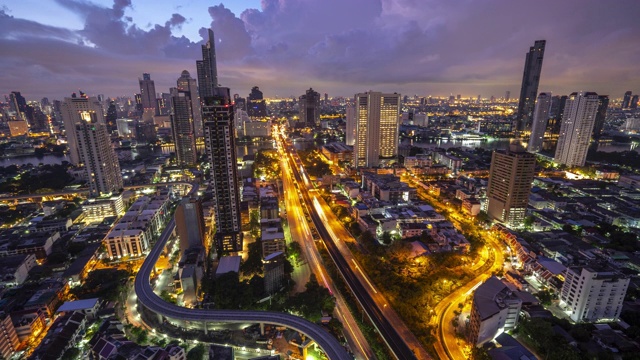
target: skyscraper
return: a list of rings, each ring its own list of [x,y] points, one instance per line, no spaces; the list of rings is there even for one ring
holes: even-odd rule
[[[536,102],[530,139],[529,138],[528,151],[531,152],[537,152],[541,149],[547,125],[551,103],[552,96],[550,92],[543,92],[538,95]]]
[[[307,125],[312,127],[320,125],[320,94],[311,88],[305,92],[305,94],[299,97],[299,114],[300,120],[306,123]]]
[[[631,109],[637,109],[638,105],[639,97],[638,95],[633,95],[630,102],[629,107]]]
[[[176,88],[171,88],[171,112],[170,117],[173,137],[175,146],[175,150],[178,164],[183,166],[196,164],[197,158],[193,112],[191,94],[189,91],[182,91]]]
[[[82,122],[86,122],[84,119],[84,114],[89,113],[94,115],[97,123],[105,123],[104,119],[103,108],[100,102],[94,97],[88,97],[83,94],[79,97],[74,93],[71,98],[66,98],[62,104],[62,114],[69,151],[69,156],[70,162],[74,165],[79,165],[81,162],[75,125]]]
[[[526,55],[520,95],[518,109],[516,117],[517,123],[517,130],[520,131],[526,130],[531,128],[532,115],[539,84],[546,41],[544,40],[537,40]]]
[[[560,164],[564,164],[568,166],[584,166],[586,159],[589,144],[594,126],[599,104],[599,98],[597,94],[593,92],[571,93],[566,102],[557,146],[554,161]]]
[[[506,91],[505,94],[505,102],[508,102],[510,99],[510,91]]]
[[[140,96],[143,114],[143,121],[151,121],[154,116],[159,114],[158,109],[156,98],[155,86],[154,81],[150,79],[150,74],[144,72],[143,78],[139,79],[140,91]]]
[[[22,96],[20,92],[16,91],[12,91],[9,96],[10,102],[9,100],[10,109],[16,113],[15,120],[20,121],[27,121],[26,113],[27,111],[27,104],[26,99]]]
[[[623,101],[621,106],[624,110],[625,109],[629,108],[631,100],[632,92],[633,91],[626,91],[624,95]]]
[[[531,186],[535,172],[535,166],[536,158],[534,154],[513,147],[508,150],[495,150],[492,155],[487,192],[488,202],[488,215],[492,218],[497,220],[511,227],[521,227],[525,218]]]
[[[552,97],[550,113],[550,118],[548,122],[548,130],[551,134],[558,135],[560,131],[561,122],[565,107],[566,101],[568,97],[565,95],[561,96],[554,96]]]
[[[263,92],[259,90],[259,86],[254,86],[251,91],[248,97],[247,106],[247,112],[250,117],[255,117],[259,118],[267,116],[266,105],[265,100],[264,102]]]
[[[598,141],[601,135],[604,125],[606,118],[609,101],[608,95],[598,95],[598,108],[596,114],[593,132],[593,138]]]
[[[206,44],[201,46],[202,52],[202,60],[196,61],[199,95],[201,99],[205,97],[210,97],[214,95],[214,88],[218,86],[218,79],[215,46],[215,38],[212,30],[208,28],[208,36],[209,38]]]
[[[354,105],[348,105],[346,108],[346,120],[345,137],[345,141],[346,145],[353,146],[355,143],[356,121],[356,113]]]
[[[229,88],[217,87],[214,96],[202,97],[202,108],[204,124],[205,145],[210,166],[210,176],[213,193],[213,199],[215,206],[215,217],[216,229],[215,240],[218,253],[242,251],[242,234],[240,227],[239,187],[237,179],[237,171],[236,150],[234,132],[234,105],[231,100]]]
[[[204,246],[205,226],[202,205],[200,199],[191,199],[185,196],[176,209],[175,214],[176,230],[179,240],[180,252],[180,256],[182,256],[186,250]]]
[[[378,167],[382,160],[389,160],[397,157],[398,149],[398,141],[400,101],[400,93],[384,94],[380,92],[368,92],[355,95],[355,115],[356,123],[355,128],[354,167]]]
[[[187,91],[190,93],[191,103],[195,133],[196,138],[203,136],[203,126],[201,109],[200,98],[198,95],[198,87],[196,83],[196,80],[192,78],[187,70],[184,70],[181,75],[177,82],[177,89],[180,91]]]
[[[84,165],[87,175],[89,186],[90,196],[99,196],[119,192],[123,185],[118,159],[112,146],[110,136],[107,130],[106,124],[102,115],[102,107],[100,107],[100,112],[89,110],[79,111],[78,114],[80,121],[76,122],[74,126],[80,160]],[[80,95],[88,99],[86,95]]]

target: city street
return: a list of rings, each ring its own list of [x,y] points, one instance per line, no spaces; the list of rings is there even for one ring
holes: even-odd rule
[[[306,274],[306,278],[304,282],[296,280],[296,288],[301,286],[303,291],[312,269],[320,283],[327,287],[336,299],[336,305],[335,314],[344,326],[344,333],[351,350],[355,355],[357,359],[374,359],[373,354],[342,296],[336,289],[323,266],[320,255],[317,250],[308,224],[305,218],[297,191],[287,162],[284,157],[281,163],[283,172],[283,183],[288,222],[291,231],[292,241],[296,241],[300,244],[304,258],[302,266],[294,266],[294,277],[298,269],[298,277],[303,278]]]

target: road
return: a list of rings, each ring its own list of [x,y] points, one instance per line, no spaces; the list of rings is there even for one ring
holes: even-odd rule
[[[288,145],[287,149],[290,164],[296,181],[300,184],[302,197],[309,209],[311,218],[329,253],[346,282],[389,348],[397,359],[430,359],[429,355],[417,339],[386,301],[381,293],[374,286],[361,269],[344,242],[347,241],[356,242],[350,233],[346,230],[324,202],[312,188],[308,178],[303,171],[301,163],[292,146]]]
[[[299,317],[284,313],[261,311],[215,310],[185,308],[166,302],[155,293],[150,282],[151,273],[154,269],[155,265],[167,242],[175,228],[175,219],[172,218],[167,225],[142,265],[135,279],[134,286],[138,305],[143,306],[152,313],[156,314],[162,320],[170,320],[184,327],[196,327],[206,331],[211,325],[221,323],[244,324],[254,324],[258,323],[271,324],[282,326],[299,331],[315,341],[332,360],[346,360],[352,358],[334,337],[322,327]],[[192,188],[192,192],[197,191]]]
[[[336,289],[323,265],[321,257],[315,245],[311,231],[304,215],[298,194],[291,175],[291,170],[288,166],[288,162],[283,158],[281,163],[285,201],[285,207],[293,241],[297,241],[300,245],[306,261],[301,267],[315,274],[317,279],[326,286],[336,299],[336,306],[335,313],[344,326],[344,333],[352,351],[357,359],[376,359],[369,345],[348,308],[342,294]],[[304,286],[307,283],[302,284],[296,284],[296,286]]]
[[[458,303],[464,303],[467,299],[480,284],[490,277],[492,273],[503,269],[505,261],[503,251],[503,247],[497,239],[484,230],[479,230],[478,235],[482,237],[486,242],[487,255],[486,259],[491,265],[489,269],[480,274],[464,285],[454,291],[437,304],[434,310],[436,315],[431,322],[437,329],[437,341],[434,347],[440,359],[464,359],[468,357],[464,350],[468,344],[456,337],[453,321],[456,316],[453,312],[458,309]],[[462,221],[469,221],[460,217],[456,211],[450,210],[450,215],[455,223],[459,226]],[[425,198],[431,203],[439,201],[427,195],[426,193],[419,191],[420,196]],[[479,268],[484,266],[478,262],[478,264],[474,263],[474,267]],[[415,181],[420,186],[419,189],[424,188],[424,184]]]

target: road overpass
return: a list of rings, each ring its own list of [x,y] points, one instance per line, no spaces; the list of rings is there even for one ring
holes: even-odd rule
[[[182,307],[166,302],[153,291],[150,281],[151,273],[154,269],[156,263],[175,227],[175,219],[172,218],[167,225],[142,265],[135,279],[134,287],[137,298],[138,305],[156,315],[161,322],[167,321],[185,328],[199,328],[206,332],[217,324],[257,324],[272,324],[286,327],[297,331],[314,340],[323,350],[331,360],[341,360],[352,359],[340,343],[326,330],[322,327],[296,316],[284,313],[261,311],[222,310],[194,309]]]

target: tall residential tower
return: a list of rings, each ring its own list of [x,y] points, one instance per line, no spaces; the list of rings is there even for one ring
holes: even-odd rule
[[[62,104],[61,109],[62,115],[69,152],[70,163],[78,166],[81,162],[78,146],[77,134],[75,130],[75,125],[84,121],[83,115],[90,112],[95,118],[97,123],[105,123],[103,109],[101,104],[96,97],[88,97],[81,93],[79,97],[74,93],[71,98],[66,98]]]
[[[554,159],[556,163],[563,164],[569,166],[584,166],[591,138],[600,101],[598,95],[594,92],[580,92],[570,94],[566,102],[561,125],[559,137]]]
[[[537,40],[526,55],[526,57],[520,95],[518,109],[516,117],[518,131],[529,130],[531,126],[533,112],[539,83],[543,60],[546,42],[545,40]]]
[[[529,138],[528,151],[531,152],[537,152],[541,149],[547,124],[549,117],[552,96],[550,92],[543,92],[538,95],[536,102],[530,139]]]
[[[379,92],[367,92],[355,95],[355,141],[353,154],[354,158],[353,167],[376,167],[386,160],[394,160],[398,154],[399,113],[401,104],[400,99],[400,93],[386,94]]]
[[[535,173],[536,156],[514,146],[508,150],[497,150],[493,151],[487,190],[488,206],[487,212],[490,217],[503,223],[510,227],[521,227],[525,218],[531,186]]]
[[[150,121],[154,116],[159,114],[157,101],[156,99],[155,84],[148,73],[144,73],[143,78],[139,79],[140,91],[141,104],[143,113],[143,119],[146,121]]]
[[[201,98],[213,96],[214,94],[214,88],[218,86],[218,79],[216,58],[215,45],[215,39],[213,31],[209,28],[208,33],[209,39],[205,45],[202,45],[202,60],[196,61],[199,95]]]
[[[311,88],[305,92],[305,94],[299,97],[299,109],[300,121],[305,122],[307,126],[315,127],[320,125],[320,94]]]
[[[195,165],[197,161],[195,134],[194,114],[192,104],[191,91],[184,91],[177,88],[171,88],[171,111],[170,118],[175,147],[176,155],[178,164],[183,166],[187,165]]]

